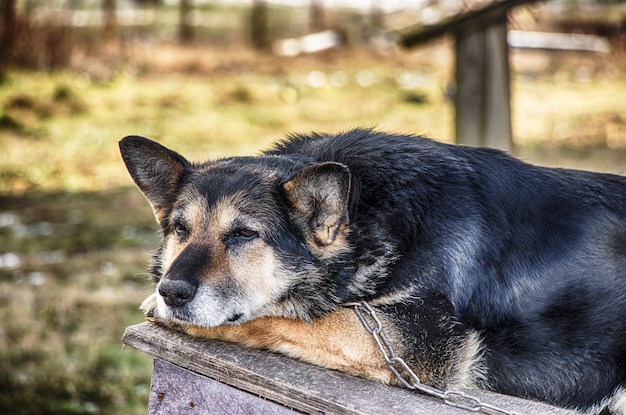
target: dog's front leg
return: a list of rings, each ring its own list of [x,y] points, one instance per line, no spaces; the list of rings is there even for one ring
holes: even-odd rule
[[[146,297],[140,306],[140,308],[144,313],[147,320],[156,323],[166,323],[161,319],[159,318],[157,308],[157,293],[155,292]]]
[[[387,384],[396,382],[372,336],[367,333],[352,310],[339,309],[324,317],[308,322],[278,317],[259,318],[240,325],[232,325],[209,328],[193,326],[187,326],[182,329],[191,336],[218,339],[235,342],[251,347],[268,349],[321,366],[380,381]]]
[[[176,322],[174,322],[159,315],[157,305],[157,298],[158,294],[155,292],[146,297],[140,306],[140,308],[144,313],[146,320],[167,327],[181,331],[185,331],[184,326]]]
[[[145,299],[141,306],[148,320],[172,328],[182,331],[194,337],[223,340],[237,343],[252,347],[271,350],[321,366],[342,371],[354,375],[380,381],[384,383],[395,383],[395,378],[389,370],[372,336],[367,333],[353,311],[348,309],[339,309],[324,317],[308,322],[278,317],[267,317],[254,320],[238,325],[227,325],[209,328],[170,322],[159,318],[156,306],[156,292]]]

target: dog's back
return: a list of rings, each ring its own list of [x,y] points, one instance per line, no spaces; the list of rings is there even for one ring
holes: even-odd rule
[[[336,161],[347,165],[360,189],[351,221],[364,231],[373,223],[379,224],[370,236],[390,243],[397,248],[401,259],[387,283],[390,288],[410,281],[417,286],[416,296],[438,291],[451,301],[458,321],[481,332],[485,348],[484,360],[488,373],[489,387],[507,393],[536,397],[563,405],[586,407],[598,402],[626,379],[626,177],[532,166],[494,150],[451,146],[413,137],[393,136],[365,131],[352,131],[340,136],[297,137],[281,145],[269,154],[302,154],[320,161]]]

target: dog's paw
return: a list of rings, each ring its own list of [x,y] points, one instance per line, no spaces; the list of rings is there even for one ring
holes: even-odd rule
[[[156,322],[159,320],[157,310],[157,293],[153,293],[144,300],[140,306],[140,309],[144,312],[145,318],[149,321]]]
[[[176,322],[161,315],[159,313],[157,305],[157,294],[153,293],[144,300],[140,306],[140,308],[144,313],[146,320],[164,327],[166,327],[177,330],[185,331],[185,325],[181,324],[180,322]]]

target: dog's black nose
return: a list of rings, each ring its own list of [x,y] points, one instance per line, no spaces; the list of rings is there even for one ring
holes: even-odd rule
[[[178,280],[164,279],[159,285],[158,292],[164,300],[167,305],[171,307],[180,307],[193,299],[197,289],[196,285],[195,285],[183,280]]]

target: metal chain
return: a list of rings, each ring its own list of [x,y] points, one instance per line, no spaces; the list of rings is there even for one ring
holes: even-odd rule
[[[420,379],[402,358],[396,355],[392,346],[383,331],[383,326],[381,321],[373,308],[369,303],[365,301],[342,304],[342,306],[352,308],[368,333],[372,335],[386,362],[390,370],[396,377],[400,384],[410,390],[417,390],[427,395],[441,399],[446,404],[453,407],[476,413],[503,415],[521,415],[515,412],[505,410],[481,401],[479,398],[460,391],[448,390],[443,391],[422,383]]]

